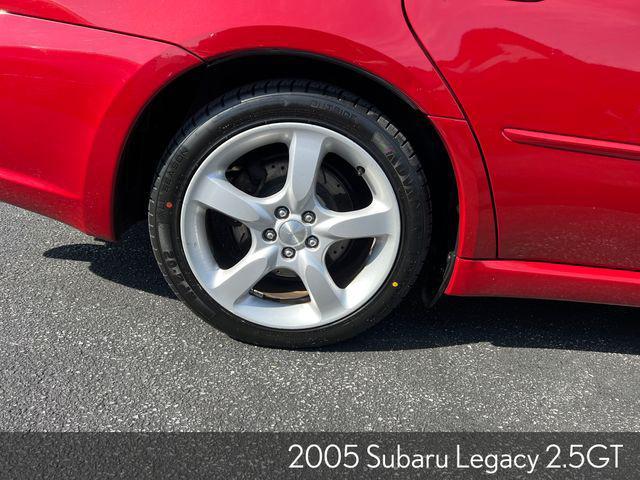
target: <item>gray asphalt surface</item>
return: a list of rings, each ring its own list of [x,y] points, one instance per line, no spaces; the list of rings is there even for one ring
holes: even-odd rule
[[[606,430],[640,430],[640,310],[617,307],[500,299],[447,299],[430,311],[423,310],[418,299],[409,299],[389,320],[346,344],[314,351],[281,351],[257,348],[232,341],[189,312],[166,287],[152,257],[143,224],[131,230],[119,245],[104,245],[61,224],[0,203],[1,230],[0,313],[0,430],[94,431],[219,430],[265,431],[376,430],[501,430],[505,431]]]

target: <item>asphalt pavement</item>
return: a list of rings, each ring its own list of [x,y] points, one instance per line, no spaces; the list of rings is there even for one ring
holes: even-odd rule
[[[102,244],[64,225],[5,204],[0,204],[0,392],[0,430],[41,431],[366,431],[485,430],[508,431],[624,431],[640,429],[640,309],[528,300],[447,298],[427,312],[417,298],[410,298],[384,323],[350,342],[319,350],[287,351],[260,348],[233,341],[198,318],[178,301],[165,284],[152,256],[144,224],[134,227],[119,244]]]

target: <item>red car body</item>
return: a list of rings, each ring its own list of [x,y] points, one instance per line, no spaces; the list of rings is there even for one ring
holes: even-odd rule
[[[235,2],[188,0],[110,0],[0,0],[0,199],[56,218],[92,235],[111,240],[117,238],[117,195],[124,148],[138,118],[152,99],[187,72],[244,52],[294,52],[341,63],[377,79],[421,112],[440,134],[454,170],[458,189],[459,221],[455,261],[445,287],[447,294],[547,298],[640,306],[640,54],[640,6],[635,0],[556,0],[552,1],[456,0],[251,1]]]

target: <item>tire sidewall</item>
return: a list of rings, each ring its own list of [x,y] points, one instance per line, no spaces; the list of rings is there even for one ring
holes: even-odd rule
[[[267,346],[295,348],[317,346],[337,342],[354,336],[377,322],[396,306],[411,285],[406,281],[416,277],[428,249],[430,223],[424,186],[401,145],[378,121],[379,116],[366,109],[361,110],[346,102],[319,94],[295,92],[258,95],[231,106],[225,105],[211,112],[206,112],[166,158],[158,175],[151,199],[150,227],[153,231],[154,251],[167,280],[178,296],[197,314],[227,334],[242,341]],[[360,145],[376,160],[386,175],[396,193],[401,219],[401,240],[396,260],[385,283],[363,306],[341,319],[329,324],[309,329],[291,330],[267,328],[237,317],[216,303],[197,281],[190,268],[183,250],[180,229],[182,200],[191,179],[201,164],[214,149],[237,134],[257,126],[282,122],[298,122],[315,124],[338,132]]]

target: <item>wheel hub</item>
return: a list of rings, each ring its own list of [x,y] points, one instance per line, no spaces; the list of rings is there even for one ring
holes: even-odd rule
[[[282,224],[279,229],[279,236],[280,242],[285,246],[296,248],[300,248],[303,246],[306,239],[310,234],[310,228],[306,226],[302,223],[296,220],[289,220]]]

